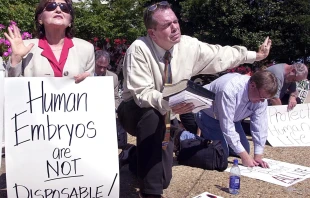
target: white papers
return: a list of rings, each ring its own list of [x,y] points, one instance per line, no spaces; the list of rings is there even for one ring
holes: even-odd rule
[[[188,91],[183,91],[175,95],[169,97],[169,106],[172,107],[180,103],[190,103],[194,104],[195,107],[192,112],[195,113],[203,109],[208,108],[212,105],[212,100],[192,93]]]
[[[223,197],[212,194],[208,192],[205,192],[197,196],[193,197],[194,198],[223,198]]]
[[[5,78],[5,99],[6,165],[6,173],[8,197],[106,197],[119,197],[119,176],[118,155],[116,131],[113,81],[112,77],[89,77],[79,84],[75,84],[74,79],[64,78]]]
[[[264,158],[263,160],[268,163],[270,168],[252,167],[254,168],[246,167],[239,165],[241,173],[242,176],[246,176],[252,178],[257,179],[271,183],[279,185],[286,187],[293,185],[308,178],[310,178],[310,168],[308,167],[297,165],[279,161]],[[230,168],[229,168],[224,171],[230,172]],[[241,180],[241,186],[242,184],[242,178]]]
[[[296,105],[294,109],[290,111],[287,111],[287,105],[274,106],[270,106],[267,108],[268,118],[268,142],[274,147],[280,147],[303,146],[310,146],[310,103],[300,104]]]

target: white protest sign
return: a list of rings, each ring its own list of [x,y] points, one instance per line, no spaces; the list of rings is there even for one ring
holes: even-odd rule
[[[294,109],[290,111],[287,111],[287,105],[273,106],[268,106],[267,110],[268,116],[268,142],[274,147],[279,147],[302,146],[310,146],[310,106],[309,102],[304,104],[300,104],[296,105]]]
[[[113,77],[89,77],[79,84],[75,84],[73,79],[65,78],[5,78],[5,122],[6,144],[6,173],[8,197],[33,198],[37,197],[44,198],[80,198],[119,197],[119,172],[115,114]]]
[[[256,179],[279,185],[286,187],[293,185],[308,178],[310,178],[310,167],[307,167],[288,163],[264,158],[263,160],[268,163],[268,164],[270,168],[262,168],[257,166],[252,168],[239,165],[240,171],[241,171],[241,175],[244,176]],[[230,168],[229,168],[224,171],[230,172]]]
[[[3,144],[4,138],[4,85],[5,71],[3,67],[2,69],[2,64],[0,59],[0,140],[1,148],[0,146],[1,152],[2,155],[2,149],[4,146],[4,142]],[[0,167],[1,169],[2,160],[2,156],[0,159]]]

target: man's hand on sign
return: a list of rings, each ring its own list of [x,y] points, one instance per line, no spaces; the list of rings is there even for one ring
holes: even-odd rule
[[[257,155],[254,156],[254,160],[263,168],[269,168],[269,167],[268,163],[262,160],[262,155],[255,154]]]
[[[288,106],[287,108],[289,112],[291,110],[297,105],[296,96],[295,95],[291,95],[289,99]]]
[[[239,154],[240,158],[241,156],[242,164],[247,167],[252,167],[257,166],[260,164],[258,163],[245,151],[240,153]]]

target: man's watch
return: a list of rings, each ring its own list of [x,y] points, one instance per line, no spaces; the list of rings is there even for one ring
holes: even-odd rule
[[[294,94],[290,94],[291,97],[296,97],[294,98],[298,97]]]

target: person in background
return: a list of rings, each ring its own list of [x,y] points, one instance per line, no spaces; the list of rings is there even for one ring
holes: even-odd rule
[[[267,68],[267,70],[273,73],[276,77],[278,81],[278,89],[276,94],[273,98],[269,99],[269,105],[277,105],[288,104],[287,110],[291,110],[295,107],[297,103],[300,103],[300,100],[298,98],[298,92],[296,82],[298,82],[307,78],[308,72],[307,66],[301,63],[295,63],[291,65],[290,65],[284,63],[280,64],[276,64]]]
[[[76,83],[80,82],[88,76],[92,75],[95,66],[94,55],[94,49],[91,43],[84,40],[74,37],[74,12],[71,0],[57,0],[53,1],[45,0],[41,0],[35,10],[35,19],[37,35],[38,39],[22,40],[22,39],[19,29],[13,24],[13,31],[8,27],[8,33],[4,33],[6,38],[10,41],[12,49],[12,53],[8,62],[8,76],[14,77],[18,76],[33,77],[61,77],[65,76],[74,78]]]
[[[115,109],[117,109],[119,105],[121,100],[119,96],[118,87],[119,82],[116,74],[108,70],[110,63],[110,53],[105,50],[97,50],[95,53],[95,71],[94,76],[112,76],[113,78],[114,92],[115,105]],[[119,155],[119,163],[120,169],[125,163],[126,165],[126,161],[128,158],[129,152],[133,149],[133,145],[129,144],[127,144],[127,133],[120,124],[116,113],[117,139],[118,137],[118,148],[123,150],[122,151]]]
[[[220,140],[227,156],[240,156],[242,160],[242,165],[251,167],[259,165],[264,168],[268,168],[268,164],[262,160],[263,152],[267,137],[268,130],[267,125],[267,99],[271,98],[276,94],[278,86],[277,79],[274,74],[266,70],[255,72],[252,76],[237,74],[239,73],[230,73],[222,76],[209,84],[204,86],[208,90],[212,91],[216,94],[214,103],[210,108],[202,110],[196,115],[196,121],[205,139],[216,140]],[[244,131],[241,125],[241,121],[250,116],[250,127],[254,145],[254,159],[250,155],[250,147]]]
[[[271,41],[268,37],[262,45],[261,45],[257,53],[253,51],[248,51],[245,47],[239,46],[224,46],[207,44],[189,36],[181,35],[180,26],[177,18],[167,1],[163,1],[154,4],[146,8],[144,12],[144,21],[147,31],[147,36],[139,38],[133,42],[126,52],[123,70],[124,75],[123,94],[123,100],[118,109],[118,115],[120,122],[126,131],[130,134],[137,137],[136,142],[137,145],[136,150],[136,159],[130,161],[129,168],[138,177],[140,191],[138,197],[154,197],[152,198],[162,197],[163,189],[168,188],[172,175],[173,149],[173,130],[166,132],[166,126],[169,126],[169,121],[174,117],[168,117],[170,110],[176,114],[182,114],[191,112],[193,108],[193,104],[179,104],[170,109],[167,101],[162,98],[162,91],[165,83],[176,83],[184,79],[189,79],[195,75],[216,73],[244,63],[252,63],[263,59],[268,56],[271,45]]]
[[[105,50],[97,50],[95,53],[95,69],[94,76],[112,76],[113,78],[114,92],[115,104],[115,108],[117,109],[120,103],[120,98],[118,90],[118,84],[119,86],[118,78],[116,74],[108,70],[108,69],[110,65],[110,54]]]

